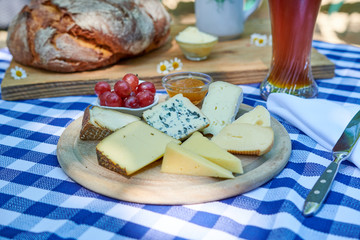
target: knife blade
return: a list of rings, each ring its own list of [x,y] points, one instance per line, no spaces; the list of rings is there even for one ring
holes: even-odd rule
[[[303,216],[311,216],[315,214],[321,207],[323,202],[327,196],[338,169],[341,162],[349,157],[360,135],[360,111],[359,110],[355,116],[352,119],[347,126],[335,145],[332,150],[334,159],[317,181],[309,193],[305,201],[303,209]]]

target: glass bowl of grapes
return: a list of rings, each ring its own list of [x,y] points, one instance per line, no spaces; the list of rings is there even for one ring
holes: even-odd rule
[[[94,88],[95,93],[97,97],[96,105],[105,108],[116,110],[125,113],[134,115],[142,118],[142,113],[146,110],[151,108],[157,104],[159,100],[158,94],[156,94],[156,90],[155,85],[151,82],[139,80],[138,76],[132,73],[128,73],[123,76],[123,78],[116,81],[112,88],[109,82],[105,81],[101,81],[97,82]]]

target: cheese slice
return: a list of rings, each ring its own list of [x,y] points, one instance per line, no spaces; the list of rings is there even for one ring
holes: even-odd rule
[[[233,123],[246,123],[254,125],[256,125],[264,127],[270,127],[271,125],[271,119],[269,111],[264,107],[260,105],[257,106],[249,112],[245,113],[235,120]]]
[[[274,133],[272,127],[261,127],[261,126],[244,123],[232,123],[224,128],[218,135],[214,136],[211,140],[219,146],[234,154],[259,155],[263,155],[271,150],[274,140]]]
[[[185,139],[194,132],[199,130],[209,125],[209,122],[205,115],[187,98],[181,94],[177,94],[166,101],[155,106],[151,109],[144,112],[143,115],[144,120],[150,125],[174,138],[179,139]]]
[[[90,122],[95,125],[114,131],[125,126],[126,125],[132,122],[141,120],[140,119],[140,118],[133,115],[120,112],[115,110],[98,107],[94,106],[95,107],[90,108]]]
[[[161,172],[168,173],[189,175],[202,176],[207,176],[225,178],[234,178],[232,172],[202,157],[191,151],[186,149],[179,145],[173,142],[171,142],[166,146],[166,150],[163,159],[161,170]]]
[[[200,132],[195,132],[184,142],[183,142],[181,146],[186,149],[194,152],[212,162],[220,166],[233,172],[242,174],[243,170],[241,162],[239,158],[228,152],[224,149],[220,147],[206,137],[204,137]]]
[[[134,173],[163,156],[166,146],[169,142],[173,142],[175,144],[180,144],[181,142],[165,134],[141,121],[137,121],[129,124],[126,126],[116,131],[104,139],[97,145],[96,150],[99,164],[111,170],[119,173],[125,176],[128,176]]]
[[[218,82],[211,83],[209,87],[208,93],[204,99],[204,101],[201,110],[210,121],[210,125],[202,130],[204,134],[210,134],[215,135],[219,133],[222,128],[234,121],[237,114],[239,110],[240,105],[243,100],[243,93],[242,88],[232,84],[226,82],[220,81],[216,81]]]
[[[82,122],[82,126],[80,132],[80,139],[85,140],[101,140],[112,133],[116,130],[121,128],[132,122],[141,120],[140,118],[132,115],[123,113],[115,110],[102,108],[100,107],[90,105],[85,109]]]

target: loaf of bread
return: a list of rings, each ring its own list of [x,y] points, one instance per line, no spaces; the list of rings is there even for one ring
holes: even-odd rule
[[[10,25],[8,31],[7,45],[15,61],[21,64],[58,72],[72,72],[90,70],[111,65],[122,59],[143,54],[165,44],[170,34],[170,16],[159,0],[51,0],[32,0],[13,20]]]
[[[83,116],[82,123],[82,127],[80,131],[80,140],[101,140],[115,131],[133,122],[141,120],[140,118],[132,115],[119,112],[115,110],[102,108],[100,107],[90,105],[86,109]]]

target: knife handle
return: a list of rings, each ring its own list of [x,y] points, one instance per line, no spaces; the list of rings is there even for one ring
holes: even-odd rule
[[[326,169],[315,184],[309,193],[305,201],[303,211],[303,215],[307,216],[311,216],[315,214],[320,208],[329,191],[336,174],[337,174],[338,169],[340,162],[332,161],[331,163]]]

